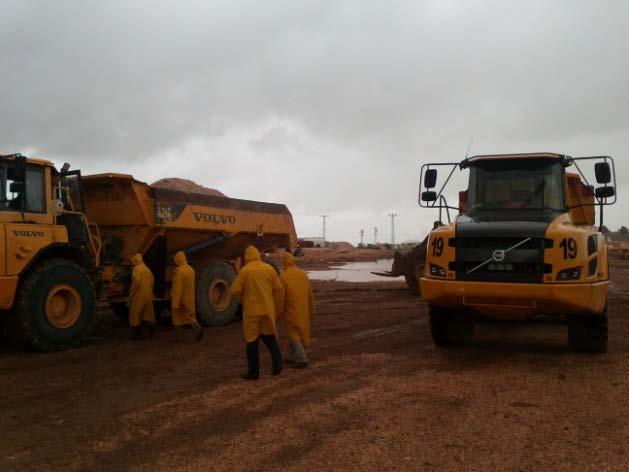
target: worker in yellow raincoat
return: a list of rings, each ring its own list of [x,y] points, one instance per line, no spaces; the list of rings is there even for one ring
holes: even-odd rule
[[[246,344],[248,367],[248,372],[241,377],[248,380],[257,380],[259,376],[259,361],[258,340],[261,339],[271,354],[273,366],[272,375],[280,375],[282,368],[282,358],[277,340],[276,321],[276,304],[279,299],[282,288],[279,278],[273,267],[261,261],[260,253],[254,246],[247,246],[245,253],[245,265],[239,272],[231,287],[231,292],[233,296],[241,300],[243,307],[243,327]]]
[[[131,261],[133,267],[128,305],[129,307],[129,324],[132,330],[131,339],[136,340],[141,339],[142,325],[148,329],[150,338],[154,336],[155,315],[153,303],[153,299],[154,277],[149,268],[145,265],[141,254],[138,253],[132,256]]]
[[[296,368],[305,368],[308,364],[308,360],[304,346],[310,345],[310,318],[315,312],[315,303],[312,288],[306,272],[298,268],[294,257],[288,252],[284,252],[282,258],[284,270],[280,276],[283,288],[281,300],[282,315],[289,340],[289,345],[285,358],[286,364],[291,364]]]
[[[195,293],[195,271],[187,262],[185,254],[181,251],[175,254],[174,260],[177,266],[173,275],[171,293],[171,308],[173,324],[177,332],[177,337],[179,340],[183,339],[183,325],[189,325],[196,333],[196,342],[200,341],[203,337],[204,331],[197,321],[196,316]]]

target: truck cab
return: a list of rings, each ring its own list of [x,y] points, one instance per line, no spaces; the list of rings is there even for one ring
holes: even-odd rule
[[[608,156],[580,158],[551,153],[474,156],[459,163],[423,165],[420,206],[459,211],[458,216],[448,224],[438,224],[428,237],[425,273],[420,280],[422,296],[428,302],[433,339],[437,345],[462,344],[472,336],[474,318],[478,315],[498,319],[525,320],[542,315],[560,315],[568,320],[570,345],[576,350],[601,352],[607,349],[607,295],[609,279],[607,247],[602,234],[595,225],[595,207],[599,206],[602,219],[603,206],[614,202],[616,197],[612,180],[613,160]],[[437,167],[450,166],[452,172],[468,171],[468,188],[459,193],[459,207],[450,207],[443,195],[445,183],[436,192]],[[595,189],[587,180],[579,165],[595,160],[596,181],[603,186]]]
[[[0,316],[13,335],[12,339],[19,341],[36,350],[49,351],[77,345],[87,333],[93,314],[96,295],[95,287],[100,249],[97,227],[91,227],[78,206],[80,199],[80,173],[76,171],[68,172],[66,167],[60,173],[49,161],[13,154],[0,156]],[[77,206],[73,202],[73,195]]]

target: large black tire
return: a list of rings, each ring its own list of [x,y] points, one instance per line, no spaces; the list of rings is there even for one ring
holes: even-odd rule
[[[94,314],[96,297],[94,283],[85,269],[70,259],[52,258],[37,264],[24,278],[18,291],[14,313],[15,331],[26,346],[39,351],[54,351],[78,346],[89,330]]]
[[[231,295],[230,288],[232,283],[236,277],[236,272],[232,266],[222,261],[214,261],[209,263],[201,270],[196,283],[196,296],[197,318],[200,324],[204,326],[220,326],[227,325],[235,319],[239,304]]]
[[[569,346],[572,351],[584,353],[606,353],[608,348],[608,328],[607,307],[601,315],[573,315],[568,318],[568,330]]]
[[[432,337],[435,344],[439,346],[460,346],[471,340],[473,336],[474,326],[474,320],[471,315],[460,312],[450,311],[444,307],[429,306],[429,317]]]

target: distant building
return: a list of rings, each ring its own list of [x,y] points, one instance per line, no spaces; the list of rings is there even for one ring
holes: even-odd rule
[[[325,242],[323,238],[324,237],[308,237],[304,238],[299,238],[298,243],[303,247],[309,247],[322,248],[325,246]]]

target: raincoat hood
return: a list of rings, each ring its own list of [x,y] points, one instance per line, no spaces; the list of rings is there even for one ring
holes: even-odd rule
[[[290,252],[285,251],[282,256],[282,264],[285,268],[293,266],[296,266],[296,262],[294,257],[293,256]]]
[[[141,254],[139,253],[135,253],[131,258],[131,263],[135,266],[137,266],[143,264],[143,259]]]
[[[187,264],[187,259],[183,251],[179,251],[174,255],[174,260],[177,266],[181,266]]]
[[[245,262],[248,263],[252,261],[260,261],[261,257],[259,251],[253,246],[248,246],[245,251]]]

